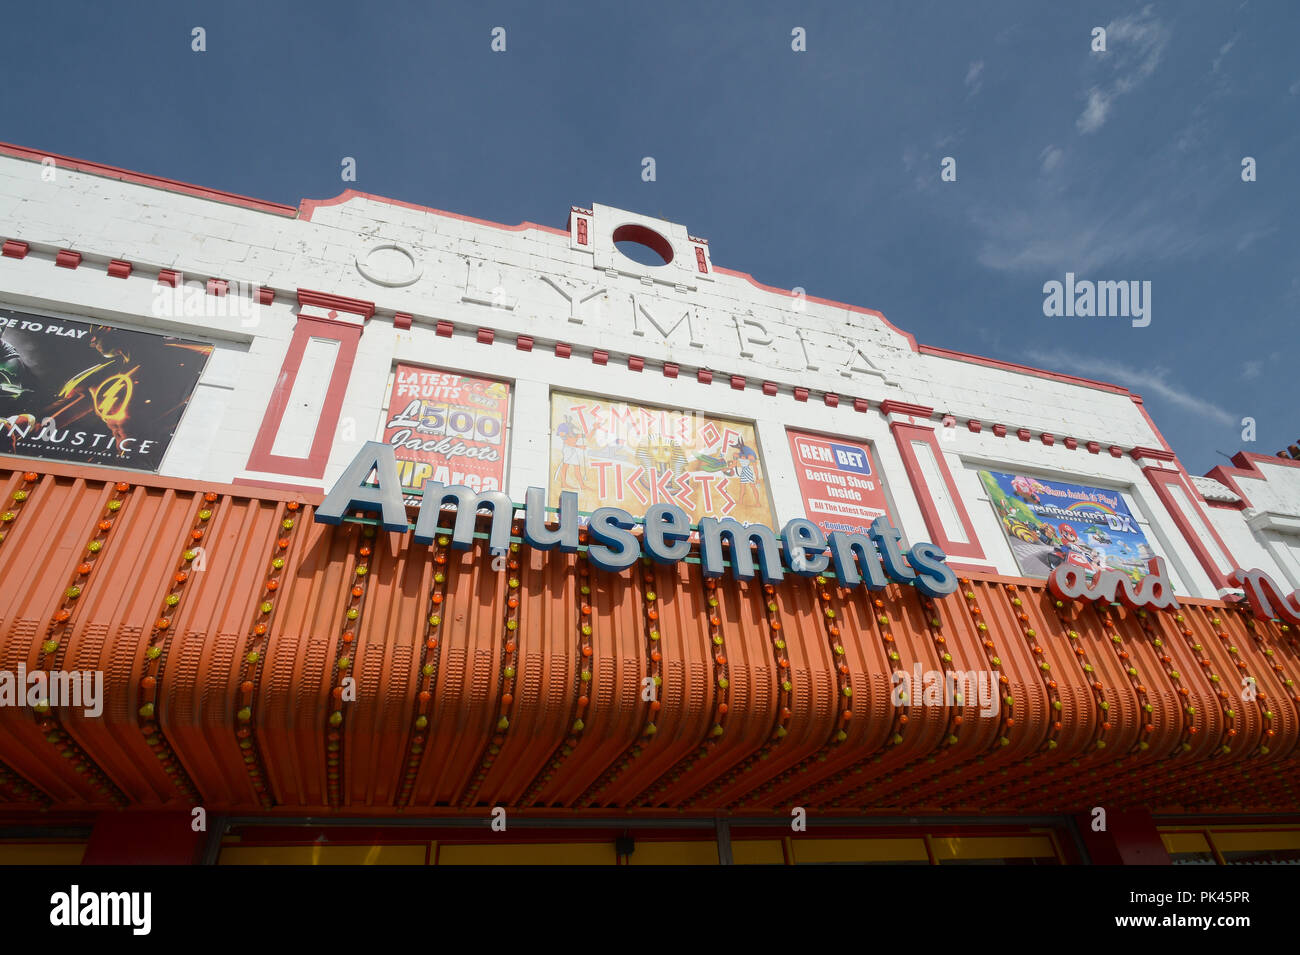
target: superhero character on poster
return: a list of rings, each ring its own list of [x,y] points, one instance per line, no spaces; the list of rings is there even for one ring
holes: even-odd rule
[[[157,470],[214,346],[204,343],[0,309],[0,453],[145,470]]]

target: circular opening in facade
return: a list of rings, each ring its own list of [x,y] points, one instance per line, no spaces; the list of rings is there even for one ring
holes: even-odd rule
[[[649,266],[660,266],[670,264],[673,258],[673,248],[664,236],[644,226],[637,224],[626,224],[616,228],[613,233],[613,242],[620,253],[638,264]]]

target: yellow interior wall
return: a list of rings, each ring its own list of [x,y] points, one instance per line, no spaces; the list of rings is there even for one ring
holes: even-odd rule
[[[634,852],[626,859],[629,865],[719,865],[717,843],[711,840],[706,841],[654,842],[636,842]]]
[[[282,846],[248,846],[236,845],[224,846],[219,857],[219,865],[425,865],[427,847],[422,843],[411,845],[328,845]]]
[[[86,849],[85,844],[0,843],[0,865],[20,865],[25,866],[48,865],[77,865],[81,863]]]
[[[535,843],[529,844],[441,845],[436,859],[440,865],[611,865],[617,862],[612,843]]]
[[[1032,835],[996,837],[989,836],[969,837],[931,837],[931,845],[937,862],[948,860],[1025,858],[1056,858],[1056,853],[1050,837],[1043,835]]]
[[[839,839],[792,839],[792,844],[794,863],[868,862],[929,861],[923,838],[911,838]]]

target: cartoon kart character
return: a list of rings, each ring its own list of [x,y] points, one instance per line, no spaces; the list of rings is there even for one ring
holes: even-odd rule
[[[1101,545],[1108,545],[1112,543],[1112,539],[1102,530],[1095,525],[1090,525],[1086,530],[1088,538],[1095,543]]]
[[[1037,493],[1041,485],[1029,478],[1022,476],[1015,476],[1012,482],[1012,489],[1016,496],[1032,504],[1039,504],[1040,500]]]
[[[1052,552],[1046,556],[1045,560],[1051,569],[1067,561],[1082,566],[1089,566],[1079,558],[1079,551],[1084,547],[1079,542],[1078,536],[1072,525],[1063,522],[1058,525],[1058,540]]]

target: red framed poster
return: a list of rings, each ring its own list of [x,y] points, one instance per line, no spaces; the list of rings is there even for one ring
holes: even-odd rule
[[[806,516],[827,532],[865,533],[874,519],[888,513],[886,496],[870,447],[857,442],[787,430]]]
[[[504,489],[510,390],[508,383],[398,363],[396,367],[382,439],[393,446],[403,489],[409,492],[422,492],[427,481],[466,486],[477,492]]]

